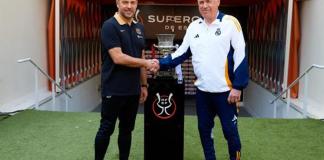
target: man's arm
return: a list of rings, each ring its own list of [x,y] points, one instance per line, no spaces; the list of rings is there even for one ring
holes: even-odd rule
[[[141,67],[140,79],[141,87],[140,103],[144,103],[145,102],[148,95],[148,91],[147,88],[148,90],[147,76],[147,72],[145,68],[143,67]],[[142,59],[145,59],[145,53],[143,49],[142,54]]]
[[[147,76],[147,72],[146,68],[142,67],[141,68],[140,75],[141,91],[140,99],[140,103],[144,103],[146,101],[148,94],[148,89]],[[151,68],[150,69],[151,72],[156,73],[159,68],[158,60],[154,59],[150,60],[153,67]],[[142,54],[142,59],[146,60],[145,59],[145,52],[143,49]]]
[[[232,21],[232,30],[231,45],[233,46],[234,50],[234,57],[233,55],[234,63],[234,79],[232,83],[232,87],[233,87],[227,99],[229,103],[235,103],[240,101],[242,90],[247,86],[249,78],[248,71],[248,65],[245,53],[245,44],[243,35],[241,27],[239,21],[234,17],[230,17]]]
[[[248,71],[248,67],[247,58],[245,54],[245,43],[242,30],[239,22],[235,17],[231,17],[232,22],[232,26],[231,45],[233,46],[234,50],[233,58],[234,62],[234,78],[232,84],[234,89],[240,90],[244,89],[247,86],[249,78]]]
[[[168,55],[168,56],[161,59],[159,59],[160,69],[162,70],[166,70],[170,68],[173,68],[182,63],[192,55],[189,46],[189,40],[187,35],[188,29],[183,39],[183,41],[179,48],[173,53]]]
[[[102,28],[101,32],[101,36],[103,47],[108,49],[108,53],[115,64],[122,65],[130,67],[137,67],[137,68],[141,67],[145,67],[149,69],[152,67],[151,62],[150,60],[146,60],[144,59],[132,57],[122,52],[121,47],[121,42],[120,35],[118,35],[119,30],[111,23],[106,21],[103,25]]]
[[[138,58],[132,57],[122,52],[120,47],[115,47],[108,50],[109,54],[115,64],[122,65],[130,67],[135,67],[139,68],[140,67],[144,67],[148,69],[150,69],[154,67],[154,62],[151,60],[147,60],[142,58]]]

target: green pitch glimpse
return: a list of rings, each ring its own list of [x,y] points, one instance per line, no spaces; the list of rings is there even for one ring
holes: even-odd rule
[[[88,160],[92,160],[94,156],[94,148],[93,144],[95,136],[99,123],[99,113],[75,113],[53,112],[38,111],[28,110],[10,117],[0,117],[0,160]],[[276,119],[239,118],[238,122],[242,144],[242,160],[320,160],[324,159],[324,122],[318,120],[302,119],[294,120]],[[185,116],[184,145],[184,160],[203,160],[203,154],[198,134],[196,116]],[[133,133],[133,139],[130,160],[144,160],[144,142],[143,115],[137,115],[136,127]],[[214,136],[217,158],[218,160],[227,160],[227,146],[222,134],[218,117],[215,121]],[[117,127],[109,146],[106,159],[113,160],[118,160],[117,133]]]

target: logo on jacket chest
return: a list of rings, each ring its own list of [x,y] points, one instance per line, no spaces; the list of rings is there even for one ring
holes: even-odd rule
[[[220,36],[222,32],[221,33],[221,28],[217,28],[215,34],[216,36]]]

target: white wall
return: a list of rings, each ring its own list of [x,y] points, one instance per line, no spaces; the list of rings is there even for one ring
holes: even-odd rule
[[[312,64],[324,65],[324,34],[323,30],[324,26],[324,18],[322,17],[324,8],[324,0],[305,0],[301,2],[301,33],[300,64],[300,70],[301,72],[307,69]],[[310,105],[309,107],[311,112],[317,116],[324,118],[324,84],[323,86],[324,78],[324,70],[316,70],[311,71],[309,77],[309,85],[308,94]],[[302,81],[300,88],[301,98],[303,98],[304,82]]]
[[[29,97],[33,96],[34,84],[34,70],[30,64],[19,64],[15,61],[22,58],[30,57],[44,69],[47,70],[47,51],[46,47],[47,40],[46,36],[47,32],[47,23],[49,11],[49,0],[0,0],[0,112],[14,110],[27,103],[31,103]],[[46,79],[41,75],[39,81],[40,89],[46,92],[47,88],[47,84]]]
[[[324,5],[324,0],[300,0],[301,30],[300,62],[300,73],[304,72],[307,68],[313,64],[324,65],[324,34],[323,30],[324,26],[324,18],[320,17],[323,13]],[[270,92],[255,83],[251,81],[248,87],[245,91],[245,107],[253,116],[260,117],[273,117],[274,106],[269,104],[269,101],[275,97]],[[324,78],[324,70],[319,70],[315,69],[309,73],[308,90],[307,89],[308,96],[308,108],[309,116],[319,119],[324,119],[324,84],[323,86]],[[286,104],[282,101],[278,101],[277,115],[278,117],[291,118],[301,118],[302,114],[304,97],[304,81],[303,78],[300,82],[300,87],[299,98],[291,102],[295,104],[289,110],[289,115],[287,112]]]
[[[274,104],[270,104],[270,100],[271,102],[275,97],[275,95],[274,95],[259,85],[252,81],[250,81],[248,86],[244,91],[244,107],[253,117],[266,118],[302,118],[302,114],[298,111],[296,110],[301,110],[293,107],[288,107],[288,110],[286,104],[282,100],[278,100],[276,110],[275,109]]]
[[[67,98],[68,99],[67,103],[67,107],[66,104],[66,96],[63,94],[57,97],[56,98],[54,106],[53,104],[53,100],[49,101],[48,102],[43,104],[38,108],[39,110],[58,111],[79,112],[86,112],[93,111],[101,102],[100,83],[101,76],[99,75],[98,75],[91,78],[71,89],[67,92],[72,96],[72,99]]]

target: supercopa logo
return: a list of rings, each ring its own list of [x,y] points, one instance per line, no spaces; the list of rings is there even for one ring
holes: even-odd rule
[[[143,18],[139,15],[140,11],[138,8],[135,13],[135,21],[140,23],[143,24],[144,24]]]
[[[169,95],[161,95],[158,93],[157,92],[155,100],[153,101],[152,108],[153,112],[156,117],[164,120],[173,117],[176,112],[176,104],[173,98],[172,99],[173,95],[171,92]]]

